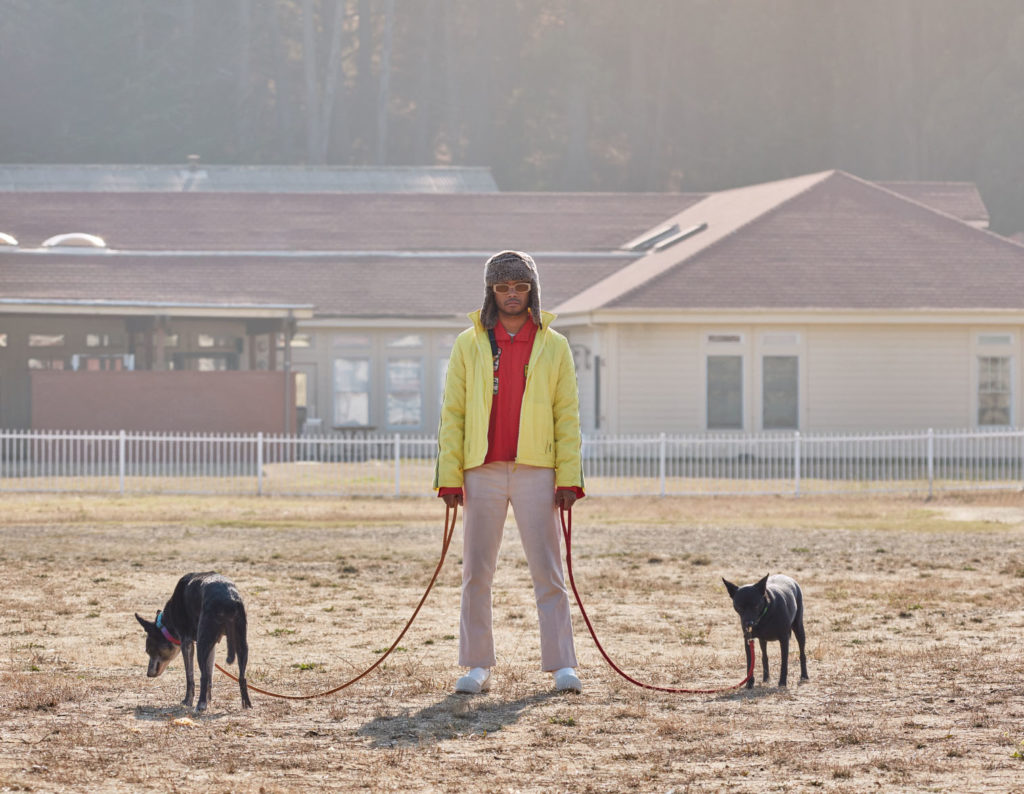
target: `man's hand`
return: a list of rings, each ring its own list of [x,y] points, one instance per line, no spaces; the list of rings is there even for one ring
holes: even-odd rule
[[[448,508],[453,508],[457,506],[462,506],[464,503],[464,498],[462,493],[450,493],[442,496],[442,498]]]
[[[570,510],[577,498],[574,490],[570,488],[558,488],[555,494],[555,504],[559,509]]]

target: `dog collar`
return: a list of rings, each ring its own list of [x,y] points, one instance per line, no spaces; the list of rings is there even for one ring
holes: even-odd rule
[[[766,615],[769,609],[771,602],[766,596],[764,608],[761,613],[755,621],[753,625],[756,627]]]
[[[179,646],[181,645],[181,641],[175,638],[163,624],[162,619],[162,612],[157,614],[156,625],[161,631],[165,639],[175,645]]]

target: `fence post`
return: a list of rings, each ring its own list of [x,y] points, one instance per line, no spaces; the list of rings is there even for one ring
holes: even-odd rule
[[[931,499],[933,495],[934,469],[934,430],[928,427],[927,436],[927,463],[928,485],[928,498]]]
[[[799,431],[794,431],[794,464],[795,496],[800,496],[801,476],[801,437]]]
[[[263,472],[264,450],[263,432],[258,430],[256,441],[257,488],[257,495],[262,497],[263,491]]]
[[[663,498],[666,494],[666,479],[667,457],[667,437],[665,432],[661,432],[659,438],[659,465],[660,487],[660,494]]]
[[[396,432],[394,435],[394,451],[395,489],[394,493],[395,497],[400,496],[401,491],[400,468],[401,438],[400,434]]]
[[[118,457],[119,479],[119,492],[122,496],[125,494],[126,453],[126,431],[122,428],[119,432],[119,453]]]

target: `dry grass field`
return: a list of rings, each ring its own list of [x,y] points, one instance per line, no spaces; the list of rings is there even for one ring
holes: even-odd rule
[[[147,680],[143,636],[132,613],[155,614],[185,571],[217,569],[235,580],[248,603],[251,684],[288,694],[330,689],[370,664],[393,640],[419,599],[438,559],[443,513],[438,500],[312,500],[148,497],[4,496],[0,531],[0,791],[408,792],[1011,791],[1024,788],[1024,494],[918,499],[881,497],[588,499],[574,510],[574,571],[586,607],[606,648],[623,668],[646,681],[670,686],[713,687],[738,683],[744,672],[741,637],[721,576],[746,584],[770,571],[792,574],[805,590],[810,681],[799,685],[794,643],[789,689],[776,688],[778,645],[769,647],[772,679],[753,688],[712,695],[678,695],[636,689],[606,666],[574,610],[584,694],[556,694],[538,667],[536,619],[525,561],[510,520],[494,595],[499,660],[491,693],[475,697],[454,695],[461,528],[438,583],[412,628],[386,664],[352,687],[328,698],[287,702],[253,694],[254,710],[242,712],[236,684],[218,673],[210,712],[196,717],[178,705],[185,691],[182,664],[176,660],[160,679]]]

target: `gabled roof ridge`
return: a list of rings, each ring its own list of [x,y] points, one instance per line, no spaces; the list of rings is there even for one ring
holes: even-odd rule
[[[844,171],[838,170],[835,172],[854,182],[888,195],[928,213],[938,216],[948,222],[953,222],[961,229],[965,228],[977,233],[986,234],[993,238],[1018,248],[1024,247],[1024,243],[1016,241],[985,228],[980,228],[955,215],[944,211],[894,190],[889,189],[882,184],[865,179]],[[894,185],[894,180],[881,180]],[[961,182],[947,182],[947,184],[964,184]]]
[[[674,223],[692,225],[703,223],[707,225],[706,230],[661,252],[648,253],[618,271],[585,289],[555,308],[557,313],[591,311],[623,297],[664,272],[679,267],[755,222],[771,215],[790,202],[833,177],[838,172],[834,169],[709,193],[701,200],[649,229],[647,235]],[[725,203],[737,197],[752,197],[785,186],[796,188],[773,203],[769,201],[765,209],[750,209],[743,218],[717,235],[709,222],[702,219],[701,213],[706,213],[708,203]],[[682,216],[691,216],[694,224],[688,223]],[[680,257],[680,250],[692,249]]]

